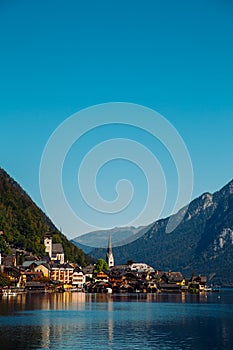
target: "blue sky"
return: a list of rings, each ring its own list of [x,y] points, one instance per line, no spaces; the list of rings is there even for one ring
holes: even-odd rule
[[[194,172],[194,185],[193,198],[206,191],[215,192],[233,178],[232,146],[233,112],[233,5],[230,0],[175,1],[135,0],[35,1],[0,0],[0,118],[1,122],[0,153],[0,165],[15,178],[42,208],[39,186],[39,168],[42,152],[52,132],[68,117],[79,110],[97,104],[118,101],[136,103],[156,110],[171,122],[183,138],[191,156]],[[76,201],[73,189],[74,178],[69,178],[77,169],[77,159],[72,164],[72,154],[80,154],[80,148],[75,145],[67,159],[67,164],[64,170],[64,188],[71,203]],[[104,183],[99,177],[98,184],[103,195],[112,197],[105,180],[113,176],[104,175],[105,167],[103,173]],[[169,179],[168,190],[176,186],[176,177],[171,176],[165,161],[164,168]],[[128,166],[122,161],[117,167],[120,176]],[[141,137],[146,144],[151,141],[147,135],[135,135],[136,140]],[[90,137],[98,143],[99,137],[97,132]],[[169,214],[169,198],[164,215]],[[136,197],[140,207],[143,195]],[[129,176],[138,172],[132,167]],[[141,176],[139,172],[136,179],[140,185]],[[116,165],[113,165],[112,173],[116,174]],[[74,235],[75,227],[73,233],[65,232],[68,236]],[[171,189],[171,201],[175,198]],[[126,132],[122,127],[120,136]],[[116,132],[110,131],[110,136]]]

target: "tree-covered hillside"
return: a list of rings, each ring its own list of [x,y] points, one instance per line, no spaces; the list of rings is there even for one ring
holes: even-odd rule
[[[28,251],[38,255],[42,255],[45,253],[43,241],[45,233],[49,231],[53,233],[53,242],[56,243],[60,242],[63,246],[65,254],[65,259],[70,261],[77,262],[80,266],[89,263],[89,257],[83,253],[83,251],[75,246],[62,234],[58,231],[51,221],[33,201],[21,187],[0,167],[0,229],[4,234],[2,235],[1,244],[3,251],[7,249],[3,242],[6,241],[10,246]]]

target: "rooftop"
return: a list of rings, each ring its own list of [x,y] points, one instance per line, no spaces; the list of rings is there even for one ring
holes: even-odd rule
[[[63,254],[64,252],[63,247],[61,243],[53,243],[52,246],[52,253],[55,254]]]

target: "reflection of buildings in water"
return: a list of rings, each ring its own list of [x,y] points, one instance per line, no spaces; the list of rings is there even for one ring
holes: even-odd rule
[[[107,297],[108,303],[107,302],[108,319],[108,345],[111,350],[111,348],[113,337],[113,301],[111,297],[107,295],[108,299]]]
[[[75,302],[81,303],[85,303],[86,299],[86,294],[82,292],[72,292],[70,293],[72,297],[72,301]]]
[[[146,301],[149,302],[157,301],[157,293],[147,293],[146,296]]]
[[[50,346],[50,329],[49,325],[42,325],[41,328],[41,348],[49,348]]]
[[[98,302],[108,302],[110,301],[111,303],[112,299],[110,294],[100,293],[101,294],[96,294],[96,297],[95,301]]]
[[[108,344],[110,348],[111,348],[113,337],[113,320],[112,315],[109,315],[108,318],[108,340],[109,344]]]
[[[186,295],[183,291],[181,294],[181,302],[184,303],[186,302]]]
[[[208,297],[206,293],[199,293],[199,302],[202,303],[207,303],[207,301]]]
[[[51,348],[53,344],[54,347],[54,343],[60,344],[62,340],[64,331],[64,329],[69,327],[69,324],[67,324],[66,328],[64,322],[60,323],[52,324],[49,326],[50,331],[50,335],[49,333],[50,339],[50,344]]]
[[[107,311],[112,314],[113,310],[113,302],[112,298],[107,298],[108,303],[107,304]]]
[[[68,294],[71,294],[71,302],[72,302],[75,309],[81,310],[85,310],[86,306],[86,297],[85,293],[79,292],[72,292]]]
[[[17,302],[21,305],[21,309],[24,310],[26,305],[26,293],[21,293],[23,294],[18,294],[17,297]],[[19,302],[20,299],[20,304]]]
[[[65,309],[78,309],[82,310],[85,309],[85,305],[86,299],[85,293],[79,292],[66,292],[62,293],[57,293],[53,294],[51,299],[50,302],[52,307],[50,308],[55,310],[60,309],[64,310]]]
[[[85,293],[75,292],[65,292],[63,293],[56,293],[52,295],[48,299],[51,304],[51,313],[45,313],[46,319],[41,322],[43,325],[41,328],[41,348],[48,348],[52,347],[56,348],[56,344],[61,344],[64,338],[64,334],[68,334],[73,328],[77,332],[83,332],[85,328],[85,321],[79,318],[79,310],[85,310],[86,306],[86,297]]]
[[[222,349],[227,349],[228,344],[229,345],[231,333],[232,332],[230,328],[229,330],[229,320],[223,319],[222,320],[221,329],[222,345]]]
[[[50,310],[51,308],[50,301],[48,297],[46,296],[48,295],[43,295],[43,297],[41,299],[41,309],[46,310]]]
[[[90,302],[93,301],[93,297],[97,294],[87,293],[85,293],[85,298],[86,302]]]
[[[65,293],[60,293],[60,300],[59,300],[60,302],[59,309],[65,309],[70,308],[70,305],[72,301],[72,297],[71,293],[67,292],[63,292]]]

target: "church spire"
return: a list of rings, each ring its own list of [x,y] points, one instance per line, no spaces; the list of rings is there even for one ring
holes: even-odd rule
[[[108,246],[108,254],[112,254],[112,247],[111,234],[109,235]]]
[[[112,250],[112,246],[111,235],[110,233],[108,243],[108,247],[106,257],[106,261],[109,267],[115,266],[114,265],[114,259]]]

